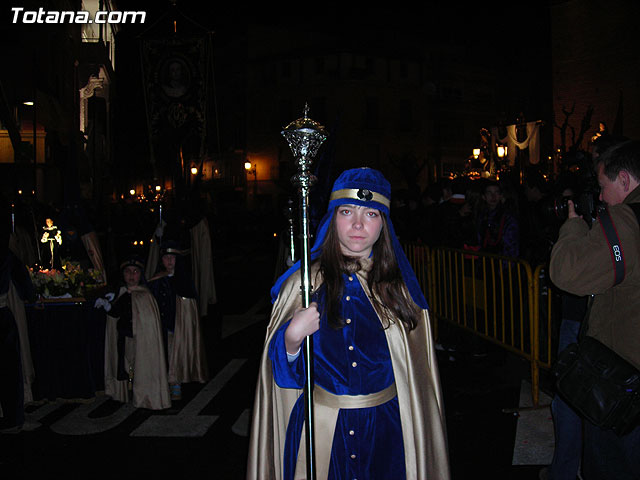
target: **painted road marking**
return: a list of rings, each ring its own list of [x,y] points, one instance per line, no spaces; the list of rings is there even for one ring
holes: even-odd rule
[[[142,437],[199,437],[204,435],[220,416],[198,415],[215,396],[216,396],[241,368],[246,363],[247,359],[235,359],[230,362],[211,380],[204,386],[200,392],[175,415],[157,415],[151,414],[141,425],[131,432],[129,436]],[[128,403],[121,406],[108,416],[91,418],[90,414],[104,404],[111,397],[104,396],[96,398],[94,402],[80,405],[50,426],[52,431],[59,434],[76,436],[96,434],[105,432],[114,428],[121,424],[134,413],[137,409]],[[62,406],[60,402],[45,404],[27,415],[28,421],[34,425],[41,425],[40,420]]]

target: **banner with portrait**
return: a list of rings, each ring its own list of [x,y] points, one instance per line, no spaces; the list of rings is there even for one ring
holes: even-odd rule
[[[157,173],[167,175],[184,175],[183,167],[191,161],[200,159],[203,154],[206,132],[206,122],[209,62],[209,42],[206,36],[190,37],[150,38],[142,40],[142,60],[145,100],[150,140],[151,160]]]

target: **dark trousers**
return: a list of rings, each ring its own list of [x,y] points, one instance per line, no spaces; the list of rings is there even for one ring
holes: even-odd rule
[[[24,421],[24,411],[23,406],[24,398],[22,370],[20,355],[19,336],[16,323],[8,308],[0,308],[0,404],[2,408],[3,418],[0,418],[0,428],[8,428],[22,425]]]
[[[554,424],[555,442],[554,456],[549,469],[549,480],[575,480],[580,467],[580,460],[582,452],[582,421],[578,414],[557,395],[553,399],[551,407]],[[560,352],[565,349],[568,345],[577,341],[581,323],[574,320],[562,319],[560,327],[558,350]]]
[[[582,473],[584,480],[640,480],[640,425],[627,435],[620,437],[610,430],[603,430],[584,420],[584,453]]]

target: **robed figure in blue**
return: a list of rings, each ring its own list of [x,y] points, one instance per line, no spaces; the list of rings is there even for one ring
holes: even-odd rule
[[[282,275],[272,290],[273,306],[256,390],[247,474],[250,479],[297,479],[306,477],[306,452],[303,431],[305,421],[303,395],[305,367],[300,350],[303,340],[310,335],[314,352],[314,398],[316,475],[318,479],[450,479],[443,404],[427,305],[414,273],[398,241],[389,217],[390,185],[380,172],[367,168],[344,171],[333,185],[327,213],[319,226],[311,256],[312,303],[303,310],[299,262]]]

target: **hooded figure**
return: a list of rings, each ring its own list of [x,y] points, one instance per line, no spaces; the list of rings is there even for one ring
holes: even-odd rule
[[[153,278],[149,280],[149,286],[158,304],[166,341],[166,347],[168,362],[168,373],[172,399],[177,400],[181,399],[181,384],[191,382],[205,383],[208,379],[208,368],[195,287],[192,279],[184,267],[183,260],[188,251],[181,250],[176,242],[168,241],[161,245],[159,269]]]
[[[108,299],[97,299],[96,307],[102,306],[108,312],[106,324],[105,341],[105,393],[117,401],[126,402],[130,400],[135,407],[159,410],[171,407],[165,350],[159,310],[155,299],[145,284],[144,277],[144,264],[136,255],[126,259],[120,266],[124,285],[120,286],[115,297],[110,304]]]
[[[320,223],[311,255],[312,304],[306,309],[301,309],[300,264],[296,264],[279,278],[272,290],[273,305],[256,389],[247,473],[249,479],[298,479],[306,476],[306,450],[303,432],[305,366],[299,348],[306,335],[313,342],[314,360],[315,461],[318,480],[349,478],[377,478],[446,479],[450,477],[442,397],[427,305],[414,273],[395,234],[389,215],[390,185],[380,172],[367,168],[344,171],[336,181],[331,194],[327,213]]]
[[[27,338],[26,317],[24,313],[24,301],[34,301],[36,294],[27,268],[9,248],[9,242],[11,227],[9,216],[9,206],[5,199],[0,194],[0,432],[5,433],[16,433],[21,430],[25,420],[24,413],[25,387],[29,388],[28,393],[30,397],[30,384],[33,374],[32,365],[29,358],[31,371],[23,371],[24,352],[22,346]],[[18,310],[19,305],[22,316],[18,318]],[[31,373],[30,378],[24,378],[24,375]]]

